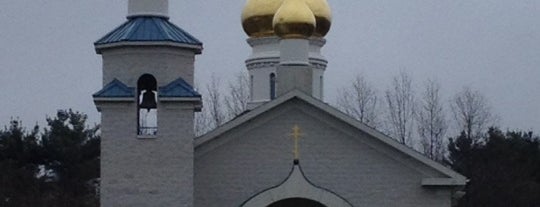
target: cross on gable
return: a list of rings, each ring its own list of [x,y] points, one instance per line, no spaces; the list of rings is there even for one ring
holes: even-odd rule
[[[296,125],[292,128],[293,132],[292,131],[291,135],[294,140],[294,149],[293,151],[294,155],[294,159],[297,160],[299,159],[299,148],[298,144],[299,140],[303,134],[301,132],[300,126]]]

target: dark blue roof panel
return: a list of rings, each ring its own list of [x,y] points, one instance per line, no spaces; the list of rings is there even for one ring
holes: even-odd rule
[[[159,92],[160,93],[158,93],[160,97],[201,97],[201,95],[193,89],[193,87],[186,82],[181,78],[180,78],[176,80],[163,87],[160,87]]]
[[[163,41],[168,42],[181,43],[191,45],[203,45],[200,41],[177,26],[171,23],[165,18],[147,16],[149,17],[138,17],[129,19],[127,22],[121,25],[94,43],[96,45],[101,45],[127,41],[128,42],[150,41],[155,42]]]
[[[131,97],[135,97],[135,92],[134,94],[135,89],[127,86],[123,83],[120,81],[116,79],[113,80],[113,81],[108,84],[101,90],[92,95],[94,96],[92,97],[99,98],[120,98]]]

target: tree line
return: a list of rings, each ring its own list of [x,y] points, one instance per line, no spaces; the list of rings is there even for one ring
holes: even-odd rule
[[[441,86],[436,80],[426,80],[422,85],[422,89],[417,91],[410,75],[403,71],[394,77],[385,90],[379,90],[361,74],[356,76],[348,85],[338,90],[337,100],[331,104],[343,112],[363,123],[384,133],[401,143],[423,153],[431,159],[442,162],[447,151],[448,137],[458,135],[462,130],[470,139],[480,139],[485,136],[488,127],[495,126],[499,117],[492,112],[489,101],[482,93],[469,87],[465,87],[451,96],[449,100],[444,100],[441,93]],[[228,82],[224,85],[218,77],[212,76],[211,80],[202,90],[204,107],[201,113],[196,114],[195,129],[197,135],[201,135],[219,126],[236,117],[247,110],[247,104],[250,98],[248,73],[237,73],[233,80]]]
[[[531,132],[525,132],[511,131],[504,133],[498,129],[494,128],[489,128],[486,134],[485,139],[481,140],[470,139],[464,130],[458,137],[450,139],[448,147],[449,155],[445,160],[445,164],[470,179],[463,191],[466,193],[458,201],[457,206],[462,207],[503,207],[516,206],[531,207],[540,206],[540,138]]]
[[[42,129],[37,125],[30,130],[25,129],[20,120],[11,120],[10,124],[0,131],[0,207],[32,207],[36,206],[51,207],[69,207],[78,206],[82,207],[99,206],[99,170],[100,140],[98,127],[86,127],[86,115],[70,110],[58,111],[55,117],[46,119],[48,126]]]
[[[377,89],[363,75],[358,75],[351,84],[340,90],[336,104],[337,108],[356,119],[388,135],[403,144],[423,153],[431,159],[442,162],[445,155],[449,137],[458,136],[461,131],[470,139],[482,139],[486,134],[488,128],[496,125],[499,117],[492,111],[489,101],[482,93],[469,87],[465,87],[450,96],[448,100],[444,100],[441,91],[441,84],[431,78],[423,82],[421,89],[417,91],[409,74],[401,71],[398,75],[394,76],[388,88],[380,95]]]

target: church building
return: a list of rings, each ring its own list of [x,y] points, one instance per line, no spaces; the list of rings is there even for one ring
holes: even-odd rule
[[[248,0],[241,15],[243,28],[248,36],[247,42],[253,51],[246,61],[250,82],[250,95],[249,110],[207,134],[197,137],[194,133],[194,116],[203,106],[201,95],[193,88],[195,56],[202,53],[203,45],[198,39],[169,21],[168,0],[128,0],[128,20],[94,43],[96,52],[102,57],[103,88],[92,96],[101,116],[101,163],[100,202],[102,207],[287,207],[451,207],[467,181],[465,177],[409,148],[380,132],[357,121],[324,102],[324,75],[328,61],[320,52],[326,41],[324,37],[331,27],[331,10],[326,0]]]

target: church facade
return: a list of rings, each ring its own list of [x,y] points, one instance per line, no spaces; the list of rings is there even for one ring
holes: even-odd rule
[[[95,42],[96,52],[103,57],[103,89],[92,95],[102,118],[100,203],[102,207],[116,206],[188,206],[203,207],[243,206],[247,207],[310,206],[342,207],[359,206],[451,206],[459,191],[466,183],[466,178],[346,115],[323,102],[324,73],[328,61],[320,54],[325,42],[324,36],[330,28],[331,13],[326,0],[248,0],[242,15],[242,25],[249,37],[248,42],[254,51],[245,63],[250,75],[251,98],[249,110],[231,121],[200,137],[194,137],[193,116],[202,108],[201,95],[193,89],[195,56],[202,53],[202,43],[195,37],[168,21],[168,0],[129,0],[127,21]]]

